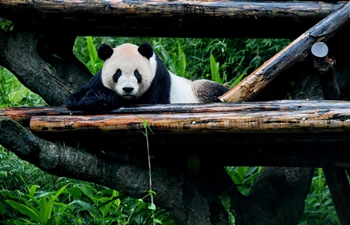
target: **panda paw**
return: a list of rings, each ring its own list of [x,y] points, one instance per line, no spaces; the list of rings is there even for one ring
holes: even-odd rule
[[[103,93],[96,91],[98,92],[92,92],[90,91],[85,94],[86,95],[80,96],[76,94],[73,94],[68,97],[66,103],[66,108],[70,110],[83,111],[96,112],[109,111],[120,107],[121,106],[117,104],[118,102],[118,98],[117,100],[116,96],[111,95],[107,95]]]

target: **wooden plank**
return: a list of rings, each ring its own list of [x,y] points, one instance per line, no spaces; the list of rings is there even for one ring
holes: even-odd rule
[[[141,107],[119,109],[114,112],[119,114],[81,115],[49,115],[41,115],[31,116],[30,125],[30,129],[34,132],[71,132],[85,130],[94,130],[119,133],[132,133],[143,130],[143,119],[145,119],[154,132],[165,133],[169,132],[176,133],[247,133],[305,133],[312,132],[316,133],[323,132],[350,132],[350,103],[343,101],[327,101],[323,102],[315,101],[271,101],[273,102],[250,103],[241,104],[237,103],[225,104],[209,104],[209,106],[204,104],[197,108],[193,108],[193,105],[173,105],[163,106],[163,112],[160,105],[153,108]]]
[[[84,115],[94,116],[97,118],[114,118],[132,117],[136,121],[138,116],[142,118],[153,117],[158,120],[162,118],[172,118],[177,119],[182,118],[182,122],[189,121],[202,115],[208,120],[212,119],[218,122],[225,120],[221,118],[230,118],[237,121],[237,124],[226,125],[221,129],[226,129],[225,126],[235,126],[240,127],[241,131],[237,130],[235,132],[248,132],[248,127],[250,126],[258,131],[277,132],[278,129],[291,129],[301,129],[302,124],[312,124],[311,120],[318,120],[319,128],[315,127],[315,131],[319,129],[324,129],[328,130],[332,126],[343,131],[347,128],[339,125],[342,124],[346,125],[349,121],[349,115],[350,102],[346,101],[333,101],[329,100],[325,101],[291,100],[282,100],[278,101],[256,102],[223,103],[205,104],[179,104],[157,105],[145,105],[121,108],[105,113],[100,113],[96,115],[80,111],[70,111],[63,107],[44,107],[28,108],[24,107],[14,108],[6,108],[0,109],[0,117],[11,118],[28,127],[30,119],[35,116],[42,116],[47,119],[51,115],[53,119],[64,118],[62,116],[66,116],[66,118],[78,118]],[[254,126],[260,121],[261,127]],[[202,122],[202,126],[211,126],[211,124],[206,125]],[[302,121],[299,125],[294,121]],[[288,128],[287,123],[292,125]],[[325,123],[323,128],[321,123]],[[281,117],[280,122],[277,118]],[[247,125],[243,125],[245,121]],[[205,121],[203,117],[202,121]]]
[[[54,0],[39,0],[35,1],[15,0],[0,0],[0,16],[22,23],[30,22],[29,26],[38,25],[41,31],[65,33],[76,35],[97,35],[140,36],[201,37],[244,37],[248,36],[263,37],[295,37],[343,5],[345,1],[333,3],[329,2],[305,1],[298,2],[294,1],[287,2],[283,1],[270,2],[218,1],[193,1],[189,0],[177,1],[134,1],[70,0],[66,1]],[[31,24],[32,20],[41,22]],[[167,26],[159,26],[160,23]]]
[[[313,44],[318,41],[325,41],[334,35],[342,27],[349,21],[350,15],[350,2],[349,2],[341,8],[331,14],[302,34],[290,44],[270,59],[244,79],[237,85],[228,92],[221,96],[220,99],[224,102],[253,101],[255,97],[278,76],[298,62],[302,61],[310,53],[310,49]]]

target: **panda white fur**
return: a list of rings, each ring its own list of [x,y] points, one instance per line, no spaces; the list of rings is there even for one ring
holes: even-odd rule
[[[137,46],[129,43],[125,43],[113,49],[108,44],[102,44],[98,49],[98,57],[105,61],[102,70],[95,75],[90,81],[76,92],[70,95],[66,102],[66,107],[72,110],[95,111],[106,111],[133,104],[159,104],[182,103],[202,103],[219,102],[218,97],[228,91],[228,88],[215,82],[204,79],[193,81],[178,76],[168,71],[160,59],[154,51],[151,45],[147,43]]]

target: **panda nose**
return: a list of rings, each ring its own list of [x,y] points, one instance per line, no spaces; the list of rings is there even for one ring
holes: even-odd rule
[[[129,93],[133,91],[135,89],[131,87],[124,87],[123,90],[127,93]]]

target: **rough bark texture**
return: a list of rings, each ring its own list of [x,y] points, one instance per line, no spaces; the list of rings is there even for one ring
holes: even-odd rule
[[[323,102],[315,101],[276,101],[276,102],[244,104],[243,107],[239,103],[233,104],[227,104],[223,107],[219,104],[213,104],[206,109],[202,106],[203,111],[197,111],[197,113],[190,113],[179,111],[175,114],[176,105],[172,105],[168,109],[174,113],[168,114],[159,114],[159,110],[147,113],[142,112],[142,107],[138,110],[143,113],[123,114],[112,115],[108,114],[78,116],[80,115],[65,115],[59,116],[55,115],[33,116],[30,122],[30,129],[37,133],[42,132],[46,133],[50,132],[57,133],[67,132],[71,133],[85,131],[87,132],[97,130],[102,134],[103,132],[115,134],[138,133],[143,129],[143,119],[145,119],[152,130],[156,134],[172,133],[173,134],[184,134],[245,133],[305,133],[312,132],[316,133],[329,132],[346,132],[350,131],[350,105],[348,102],[338,101]],[[210,111],[211,106],[215,112],[204,112],[205,110]]]
[[[5,67],[10,71],[15,74],[19,81],[34,92],[40,95],[50,105],[62,105],[69,94],[88,81],[92,74],[79,61],[72,53],[72,47],[76,36],[69,36],[62,39],[59,34],[55,37],[52,35],[45,35],[45,39],[42,33],[34,30],[29,30],[17,25],[15,30],[11,32],[5,32],[0,29],[0,65]]]
[[[0,118],[0,143],[5,147],[14,152],[21,158],[36,165],[43,170],[52,174],[80,179],[102,184],[109,187],[114,188],[127,195],[139,198],[143,197],[145,192],[149,187],[148,167],[136,166],[122,161],[114,160],[95,152],[94,154],[64,145],[60,145],[40,139],[35,136],[15,122],[10,119]],[[155,167],[152,174],[153,179],[153,190],[156,192],[155,199],[157,205],[170,211],[177,225],[178,224],[227,224],[227,217],[218,196],[228,185],[232,185],[223,167],[217,168],[214,167],[202,173],[199,179],[199,188],[196,190],[185,178],[183,173],[169,168],[161,167]],[[146,161],[146,157],[142,157]],[[220,181],[220,185],[216,184]]]
[[[294,38],[337,9],[342,6],[342,2],[285,2],[223,1],[172,1],[168,0],[158,1],[116,1],[86,0],[82,1],[74,0],[65,1],[53,0],[44,0],[30,1],[16,0],[6,1],[2,0],[0,4],[0,15],[16,21],[21,17],[27,18],[28,25],[33,25],[49,32],[54,32],[79,35],[94,35],[103,36],[107,35],[128,36],[143,36],[194,37],[288,37]],[[157,24],[166,24],[166,26],[159,25]]]
[[[240,200],[246,201],[243,204],[249,207],[236,207],[243,203],[234,205],[232,206],[236,215],[236,223],[242,225],[248,225],[252,224],[259,225],[266,225],[297,224],[299,221],[299,217],[303,211],[303,207],[299,207],[304,204],[304,200],[309,192],[313,170],[312,168],[282,167],[266,167],[255,181],[258,185],[254,185],[248,197]],[[287,208],[292,210],[285,212]],[[231,201],[238,201],[235,198]],[[245,218],[249,216],[249,221]]]
[[[323,168],[327,183],[329,187],[331,195],[339,220],[342,225],[350,224],[350,191],[349,182],[345,172],[345,168]]]
[[[152,142],[152,149],[158,156],[159,161],[168,161],[169,157],[174,152],[167,146],[172,146],[175,152],[180,153],[172,156],[174,163],[178,156],[178,162],[173,164],[174,167],[183,167],[186,160],[193,153],[200,155],[204,165],[206,164],[231,166],[236,165],[255,165],[276,166],[280,165],[299,166],[341,166],[350,165],[347,148],[350,141],[347,137],[349,130],[349,103],[342,101],[277,101],[253,103],[240,103],[187,105],[163,105],[121,108],[108,114],[92,115],[86,115],[82,112],[74,112],[61,108],[9,108],[0,110],[0,116],[16,120],[39,136],[54,141],[59,140],[73,146],[89,149],[103,149],[113,152],[132,152],[136,155],[141,154],[144,146],[143,125],[143,117],[154,132],[148,136]],[[220,142],[220,148],[216,150],[216,154],[206,153],[205,149],[215,148]],[[245,151],[240,151],[243,144]]]
[[[320,84],[322,88],[323,96],[324,99],[331,100],[336,100],[340,99],[340,91],[339,86],[337,82],[335,69],[336,61],[333,57],[328,57],[328,48],[326,44],[321,42],[318,42],[314,44],[312,49],[312,53],[314,57],[314,65],[317,72],[320,80]],[[324,49],[326,50],[321,50]]]

